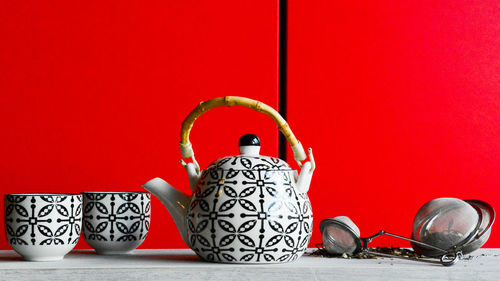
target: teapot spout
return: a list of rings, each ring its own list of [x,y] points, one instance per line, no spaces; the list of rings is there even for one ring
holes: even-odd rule
[[[187,212],[190,202],[191,198],[185,194],[179,191],[172,186],[161,178],[155,178],[143,184],[143,188],[150,192],[158,198],[163,204],[167,209],[174,221],[182,238],[187,245],[190,246],[187,230],[186,219]]]

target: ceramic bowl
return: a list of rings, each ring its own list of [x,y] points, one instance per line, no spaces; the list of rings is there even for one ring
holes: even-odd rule
[[[146,192],[83,192],[84,228],[83,235],[86,242],[99,254],[109,255],[118,254],[125,254],[137,248],[145,239],[149,229],[151,209],[150,198],[150,194]]]
[[[75,194],[41,193],[28,193],[26,194],[8,194],[4,196],[6,233],[9,245],[26,260],[33,261],[48,261],[61,260],[66,254],[72,250],[78,241],[80,234],[82,218],[82,196]]]

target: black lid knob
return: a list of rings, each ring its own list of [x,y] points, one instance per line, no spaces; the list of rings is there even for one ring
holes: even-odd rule
[[[252,134],[244,134],[239,140],[239,146],[260,146],[260,140],[256,135]]]

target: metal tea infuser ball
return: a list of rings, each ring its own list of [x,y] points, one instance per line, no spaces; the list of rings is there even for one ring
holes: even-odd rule
[[[480,248],[488,239],[495,216],[495,212],[491,206],[485,202],[478,200],[462,200],[455,198],[439,198],[430,201],[420,208],[414,220],[413,226],[412,239],[444,249],[458,248],[465,254],[469,253]],[[429,256],[436,256],[440,254],[439,251],[412,242],[412,246],[417,253]]]
[[[368,249],[368,245],[374,238],[385,235],[409,241],[438,251],[442,254],[439,260],[442,265],[449,266],[455,264],[462,255],[460,251],[449,251],[411,239],[389,233],[383,230],[367,238],[361,238],[360,235],[359,229],[347,216],[340,216],[338,217],[325,219],[321,221],[320,228],[322,234],[324,247],[327,252],[331,254],[341,254],[345,253],[350,254],[362,252],[375,255],[387,257],[392,257],[403,258],[399,256],[390,255],[371,251]],[[425,259],[418,259],[418,261],[436,263],[438,261]]]

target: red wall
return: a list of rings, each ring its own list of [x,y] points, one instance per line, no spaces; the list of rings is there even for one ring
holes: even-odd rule
[[[404,235],[410,235],[415,214],[424,203],[436,197],[476,198],[484,200],[500,211],[500,17],[500,4],[495,1],[289,1],[288,98],[288,116],[293,129],[304,145],[313,147],[318,166],[310,192],[315,218],[315,230],[312,241],[321,242],[318,227],[320,218],[349,215],[360,228],[362,235],[367,236],[383,229]],[[499,228],[494,226],[492,235],[485,247],[500,247]],[[382,242],[400,244],[396,239]]]
[[[0,188],[2,194],[17,192],[78,192],[88,190],[142,190],[141,183],[159,175],[187,193],[189,189],[186,173],[178,161],[181,157],[178,146],[181,122],[200,101],[226,95],[239,95],[258,99],[277,108],[277,35],[278,7],[274,1],[126,1],[96,1],[90,2],[60,1],[0,1],[0,126],[2,134],[0,149]],[[238,153],[238,137],[247,132],[255,132],[261,137],[263,153],[277,155],[277,128],[268,117],[249,109],[219,108],[200,117],[193,128],[191,140],[201,166],[219,157]],[[165,208],[154,197],[150,233],[141,248],[176,248],[185,246]],[[9,249],[1,220],[0,249]],[[78,247],[87,247],[81,238]],[[3,219],[3,199],[0,214]]]
[[[178,163],[179,130],[182,120],[199,101],[226,95],[239,95],[258,99],[277,108],[277,73],[278,1],[158,1],[154,2],[130,1],[124,3],[54,1],[50,3],[0,1],[0,126],[2,134],[0,149],[0,188],[2,194],[16,192],[78,192],[88,190],[141,190],[140,185],[152,177],[160,176],[186,192],[189,188],[184,170]],[[495,2],[425,2],[321,1],[289,0],[288,117],[291,127],[304,146],[313,147],[318,167],[309,192],[315,214],[315,227],[311,246],[321,241],[317,225],[322,218],[348,214],[358,225],[364,236],[383,229],[405,235],[410,234],[413,217],[420,206],[432,198],[446,196],[484,199],[500,210],[500,92],[500,36],[499,5]],[[261,136],[264,154],[277,155],[277,131],[269,119],[249,109],[215,109],[201,117],[192,131],[192,141],[201,166],[220,156],[237,153],[236,141],[244,132],[255,132]],[[153,198],[151,231],[141,248],[173,248],[184,247],[172,221],[157,199]],[[500,247],[500,238],[495,227],[487,247]],[[8,249],[2,223],[0,227],[0,249]],[[81,238],[78,248],[87,247]]]

